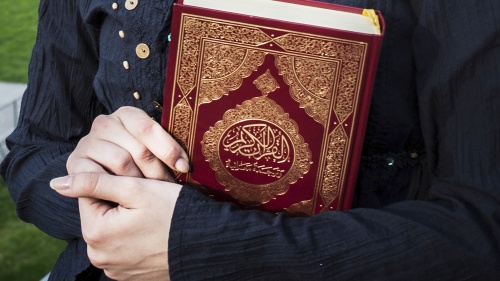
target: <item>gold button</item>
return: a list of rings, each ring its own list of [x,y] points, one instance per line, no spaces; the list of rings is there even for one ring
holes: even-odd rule
[[[128,70],[129,68],[129,62],[127,61],[123,61],[123,67]]]
[[[118,4],[117,3],[113,3],[112,5],[112,9],[115,10],[119,9],[118,8]]]
[[[150,49],[149,48],[146,44],[142,43],[141,43],[137,45],[136,49],[136,53],[139,58],[144,59],[148,57],[150,53]]]
[[[125,7],[127,10],[131,10],[135,9],[138,4],[138,0],[126,0],[125,3]]]
[[[410,157],[413,159],[419,158],[417,157],[419,156],[418,153],[414,152],[410,154]]]
[[[119,33],[120,38],[124,38],[125,36],[124,31],[122,30],[120,30]]]
[[[139,100],[141,97],[139,93],[138,92],[134,92],[133,95],[135,99]]]

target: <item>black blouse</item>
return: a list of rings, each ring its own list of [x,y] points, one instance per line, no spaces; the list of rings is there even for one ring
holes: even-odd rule
[[[374,0],[337,0],[332,2],[381,10],[385,17],[387,28],[378,70],[359,174],[354,209],[346,212],[329,212],[309,218],[293,218],[256,211],[241,211],[231,204],[216,202],[187,186],[183,188],[176,205],[169,242],[170,273],[173,280],[221,279],[226,280],[292,280],[420,280],[496,280],[500,278],[500,1]],[[73,280],[77,274],[83,280],[90,280],[99,272],[90,266],[81,232],[77,201],[60,196],[48,186],[52,178],[67,174],[65,162],[80,138],[89,132],[93,119],[100,114],[108,114],[125,105],[139,107],[158,121],[161,115],[156,106],[162,99],[170,23],[171,1],[161,0],[110,1],[106,0],[54,1],[40,0],[38,35],[29,69],[29,82],[23,101],[18,127],[8,139],[9,153],[1,167],[1,174],[7,183],[21,219],[34,224],[48,234],[67,241],[68,245],[52,271],[50,280]],[[146,44],[150,51],[145,58],[135,54],[138,44]]]

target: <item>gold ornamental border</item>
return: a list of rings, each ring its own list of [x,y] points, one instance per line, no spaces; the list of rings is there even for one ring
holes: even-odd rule
[[[317,175],[317,181],[315,185],[315,196],[319,191],[324,203],[328,204],[333,201],[338,194],[342,194],[342,184],[344,180],[344,171],[349,157],[341,157],[350,147],[350,141],[353,130],[342,125],[347,119],[354,120],[358,117],[354,114],[358,101],[358,97],[368,44],[364,42],[360,42],[267,27],[189,14],[183,14],[181,18],[181,31],[179,38],[175,77],[174,81],[181,90],[181,96],[182,103],[172,103],[171,119],[176,121],[168,126],[173,131],[181,132],[188,138],[182,139],[192,153],[193,138],[197,116],[199,101],[194,103],[195,108],[185,102],[188,97],[199,98],[193,95],[193,89],[200,86],[200,79],[198,70],[200,61],[200,46],[205,39],[221,41],[230,44],[237,44],[247,48],[254,49],[270,43],[275,44],[280,47],[288,54],[299,57],[314,57],[320,59],[332,59],[338,61],[340,74],[336,92],[329,101],[330,107],[338,121],[331,129],[330,121],[321,121],[323,114],[324,110],[317,106],[310,106],[307,100],[291,93],[292,97],[317,121],[324,125],[328,131],[324,133],[323,145],[321,149],[320,169],[329,171]],[[181,117],[177,116],[178,108],[190,106],[190,114],[185,114]],[[263,29],[287,34],[276,37],[263,31]],[[297,89],[301,88],[300,83],[290,85]],[[280,51],[268,50],[268,53],[280,54]],[[344,135],[339,140],[338,133],[344,131]],[[332,182],[338,186],[329,186]]]
[[[236,199],[248,206],[253,206],[266,203],[277,196],[286,193],[291,185],[308,172],[310,167],[312,154],[300,133],[297,123],[288,116],[281,107],[272,100],[264,96],[260,96],[246,101],[232,109],[226,111],[221,121],[219,121],[205,133],[202,142],[202,152],[206,158],[216,175],[217,181]],[[290,169],[279,179],[272,183],[259,185],[255,184],[250,184],[236,178],[228,172],[224,164],[220,159],[220,143],[224,132],[237,123],[248,120],[262,120],[272,124],[284,132],[291,141],[294,153],[294,157]]]

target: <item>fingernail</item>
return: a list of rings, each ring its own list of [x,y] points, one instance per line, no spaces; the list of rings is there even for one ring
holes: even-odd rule
[[[70,176],[64,176],[66,177],[61,177],[52,179],[50,182],[50,186],[52,189],[60,191],[61,190],[65,190],[69,189],[72,181],[72,177]]]
[[[183,158],[179,158],[176,162],[175,165],[175,169],[180,172],[185,173],[189,171],[189,165],[187,161]]]

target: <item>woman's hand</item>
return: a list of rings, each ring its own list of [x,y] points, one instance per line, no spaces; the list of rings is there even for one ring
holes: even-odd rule
[[[103,173],[80,173],[69,176],[53,179],[50,186],[64,196],[80,198],[80,211],[83,236],[88,245],[88,255],[91,262],[97,267],[103,269],[107,276],[116,280],[169,280],[168,267],[168,243],[171,219],[175,205],[181,186],[168,182],[134,177],[116,176]]]
[[[96,118],[89,134],[80,140],[67,162],[68,177],[53,180],[50,185],[63,195],[78,198],[83,236],[88,246],[88,255],[91,262],[97,267],[103,269],[108,277],[119,280],[168,280],[168,239],[173,209],[180,189],[179,185],[168,183],[173,180],[168,168],[181,172],[187,172],[189,168],[187,155],[180,145],[156,122],[143,111],[132,107],[124,107],[109,115],[102,115]]]
[[[144,111],[133,107],[122,107],[112,114],[98,116],[94,121],[90,133],[80,140],[76,148],[70,156],[67,162],[67,169],[69,174],[85,172],[104,172],[112,174],[171,181],[174,181],[167,167],[180,172],[187,172],[189,168],[187,155],[180,145],[156,122],[149,117]]]

